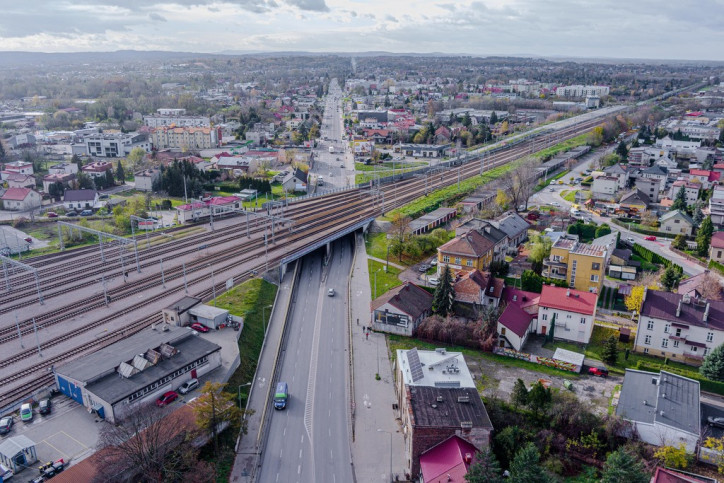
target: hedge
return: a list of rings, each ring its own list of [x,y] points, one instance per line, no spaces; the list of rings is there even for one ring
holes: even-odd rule
[[[635,232],[646,235],[651,235],[664,238],[675,238],[676,234],[661,232],[657,230],[653,230],[642,228],[641,229],[640,225],[634,224],[629,225],[629,223],[618,219],[612,219],[611,221],[616,224],[623,227]],[[692,239],[692,237],[686,237]]]
[[[683,268],[677,264],[675,264],[670,260],[636,243],[632,247],[632,252],[647,261],[651,263],[660,264],[667,268],[672,265],[683,274]]]
[[[724,265],[713,260],[709,260],[708,268],[713,269],[720,273],[720,274],[724,275]]]
[[[636,369],[653,372],[658,372],[659,370],[663,370],[695,380],[699,382],[701,390],[721,395],[724,395],[724,383],[710,380],[706,378],[696,371],[689,371],[682,369],[674,368],[664,364],[655,363],[639,360],[636,365]]]

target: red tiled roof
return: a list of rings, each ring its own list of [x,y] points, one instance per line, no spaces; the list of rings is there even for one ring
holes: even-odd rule
[[[493,242],[484,237],[474,229],[465,234],[454,238],[440,247],[439,251],[444,254],[449,253],[459,255],[471,255],[478,258],[483,256],[494,248]]]
[[[427,483],[446,483],[450,482],[459,483],[465,483],[465,476],[477,450],[473,445],[457,435],[453,435],[447,439],[423,453],[420,457],[420,466],[424,481]]]
[[[674,470],[666,468],[657,467],[654,477],[651,479],[651,483],[710,483],[713,479],[701,477],[698,475],[680,473]]]
[[[456,300],[469,303],[480,303],[480,298],[481,292],[488,296],[496,298],[500,298],[504,287],[504,280],[492,277],[488,271],[484,273],[476,269],[469,272],[464,273],[460,279],[455,283],[454,287],[456,294]],[[491,286],[493,290],[490,292]]]
[[[536,315],[538,310],[538,306],[540,298],[540,294],[526,291],[512,287],[505,287],[502,295],[505,302],[509,304],[516,304],[528,313]]]
[[[544,285],[541,294],[539,302],[539,306],[546,307],[589,315],[594,315],[597,301],[597,295],[592,293],[567,288]]]
[[[202,208],[206,206],[215,205],[215,206],[231,204],[235,202],[240,200],[240,198],[233,196],[228,196],[224,197],[214,197],[209,200],[201,202],[196,202],[188,204],[178,206],[177,209],[180,210],[187,211],[198,208]]]
[[[11,201],[21,201],[25,199],[33,190],[28,188],[9,188],[4,194],[1,199]]]
[[[690,175],[697,176],[703,176],[707,177],[710,175],[710,171],[708,170],[695,169],[691,169],[689,172]]]
[[[712,182],[720,180],[721,174],[720,172],[711,171],[708,178],[708,181]]]
[[[499,322],[508,329],[510,330],[520,337],[523,337],[528,330],[529,330],[530,324],[534,317],[530,314],[526,312],[520,307],[514,303],[510,303],[506,307],[500,317]]]
[[[714,248],[724,248],[724,232],[720,231],[713,233],[710,244],[710,246]]]

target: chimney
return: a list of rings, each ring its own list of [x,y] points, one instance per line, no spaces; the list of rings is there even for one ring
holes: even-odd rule
[[[472,460],[472,454],[470,453],[466,453],[464,459],[465,463],[467,464],[471,464]]]
[[[679,300],[678,305],[677,304],[676,316],[677,318],[680,317],[681,310],[682,300]]]
[[[708,302],[707,301],[706,306],[703,316],[703,321],[706,322],[708,321],[708,317],[710,308],[710,303]]]

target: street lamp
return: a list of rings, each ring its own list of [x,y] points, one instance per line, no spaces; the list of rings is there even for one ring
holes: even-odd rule
[[[392,433],[379,428],[378,427],[377,432],[381,432],[386,433],[389,435],[390,439],[390,455],[389,462],[390,460],[389,473],[389,482],[393,481],[392,474]]]
[[[262,319],[264,326],[264,336],[266,336],[266,322],[265,311],[268,307],[269,308],[273,307],[273,305],[269,305],[264,307],[263,308],[263,315]]]
[[[240,409],[243,409],[241,403],[241,388],[249,386],[253,383],[249,382],[238,386],[238,390],[239,404]]]

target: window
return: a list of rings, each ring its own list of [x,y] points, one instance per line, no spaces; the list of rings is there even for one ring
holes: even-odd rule
[[[585,317],[583,317],[580,319],[580,323],[582,324],[586,324],[586,322],[587,322]]]
[[[704,349],[704,356],[707,356],[709,354],[710,350],[711,349],[707,347],[707,348]]]
[[[651,341],[651,337],[650,335],[646,335],[645,337],[644,344],[646,345],[650,345]]]
[[[661,347],[663,348],[667,348],[668,346],[668,340],[669,339],[665,338],[661,340],[663,341],[662,342]]]
[[[649,353],[649,349],[648,348],[644,348],[644,354],[648,354]]]
[[[590,280],[592,282],[598,282],[599,280],[599,275],[591,275]]]
[[[450,259],[449,256],[445,255],[443,257],[443,262],[445,263],[449,263]]]
[[[651,320],[649,320],[647,324],[647,330],[653,330],[654,324],[655,323]]]
[[[678,340],[674,340],[673,342],[673,346],[674,348],[678,348],[679,346],[679,342]]]
[[[547,314],[543,314],[542,317],[542,321],[547,321]]]
[[[461,263],[461,259],[460,257],[456,257],[455,259],[455,263],[456,265],[460,265]]]
[[[676,328],[675,331],[675,335],[676,337],[680,337],[681,335],[681,330],[683,329],[679,328]]]
[[[674,221],[675,224],[679,224],[680,222],[681,221],[677,219],[675,220]]]
[[[554,255],[552,260],[556,262],[561,261],[561,256],[559,255]]]
[[[664,332],[667,333],[671,332],[670,331],[670,327],[671,327],[669,323],[667,323],[664,328]]]
[[[712,342],[713,340],[714,333],[712,332],[708,332],[707,334],[706,341],[708,342]]]
[[[592,270],[600,270],[600,263],[592,263]]]
[[[506,335],[506,328],[504,327],[502,328],[501,329],[501,335],[504,336]]]
[[[473,260],[469,259],[467,259],[466,264],[466,266],[471,267],[473,266]]]

